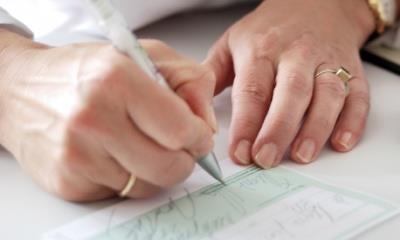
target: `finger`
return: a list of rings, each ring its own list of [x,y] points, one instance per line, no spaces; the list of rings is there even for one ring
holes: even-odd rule
[[[143,40],[142,43],[145,48],[150,50],[148,52],[151,58],[155,60],[156,67],[168,82],[169,86],[183,99],[184,99],[194,113],[206,121],[215,133],[217,130],[217,124],[215,114],[212,105],[212,100],[214,95],[215,83],[215,78],[213,73],[207,68],[198,64],[192,60],[184,57],[162,42],[157,40]]]
[[[112,101],[107,101],[102,104],[100,110],[95,106],[91,106],[89,110],[77,115],[70,124],[70,128],[74,131],[81,132],[82,135],[91,136],[106,150],[108,156],[112,156],[125,169],[139,178],[152,184],[163,187],[173,185],[184,180],[191,172],[195,162],[194,158],[202,156],[209,152],[212,147],[212,142],[208,142],[209,145],[205,144],[205,149],[200,149],[197,155],[191,155],[185,150],[168,150],[154,141],[137,128],[132,122],[125,109],[121,109],[114,107],[115,111],[102,111],[105,109],[112,109],[112,106],[106,105]]]
[[[236,76],[234,82],[232,90],[232,118],[230,130],[230,142],[229,150],[231,158],[236,162],[240,164],[249,164],[251,161],[251,147],[261,127],[266,114],[268,110],[273,88],[274,75],[273,64],[267,56],[260,56],[255,50],[250,52],[244,48],[233,53]]]
[[[213,76],[208,75],[204,75],[201,77],[197,77],[198,81],[187,82],[181,85],[175,90],[178,95],[188,103],[194,114],[205,120],[215,134],[218,130],[218,126],[212,100],[213,98],[214,84],[208,80]],[[209,78],[206,80],[201,80],[205,78]]]
[[[358,62],[353,73],[354,78],[350,80],[349,85],[350,92],[345,102],[344,108],[335,128],[331,138],[331,144],[334,149],[341,152],[347,152],[354,148],[361,138],[366,126],[370,105],[369,86],[362,69],[361,61],[359,59],[354,62]]]
[[[174,151],[168,150],[160,146],[143,134],[126,119],[126,122],[120,124],[122,131],[115,133],[104,145],[108,153],[112,155],[124,169],[138,178],[151,184],[161,187],[169,187],[183,181],[190,175],[193,170],[195,162],[194,157],[187,152],[182,150]]]
[[[106,187],[94,182],[90,181],[86,176],[82,175],[80,171],[82,169],[77,170],[78,163],[83,162],[80,158],[78,159],[65,159],[61,170],[52,169],[58,174],[48,176],[48,180],[47,185],[49,186],[48,189],[52,192],[66,200],[70,201],[79,202],[87,202],[105,199],[114,196],[114,191]]]
[[[113,190],[114,195],[118,195],[124,188],[128,182],[131,174],[118,163],[118,161],[110,157],[106,158],[98,157],[85,162],[91,163],[85,167],[81,167],[83,174],[92,182],[106,187]],[[149,183],[141,179],[136,178],[134,185],[128,193],[127,196],[134,198],[144,198],[148,197],[153,196],[160,191],[161,187]],[[136,177],[135,175],[132,176]]]
[[[133,185],[126,196],[132,198],[137,198],[135,199],[142,198],[146,198],[151,197],[155,195],[161,191],[161,188],[140,179],[135,179],[134,185]],[[126,177],[125,185],[123,186],[124,188],[129,180],[130,175]],[[123,188],[117,192],[119,193],[121,192]]]
[[[201,118],[193,114],[188,105],[172,91],[164,88],[153,81],[139,69],[127,71],[127,76],[115,76],[116,78],[123,77],[122,83],[124,103],[131,119],[138,128],[149,137],[161,145],[169,149],[174,150],[187,149],[195,155],[207,146],[209,146],[212,139],[212,131]],[[133,69],[138,67],[131,64]],[[122,94],[118,92],[115,94]]]
[[[203,63],[204,66],[209,69],[214,73],[216,79],[215,96],[224,90],[224,89],[232,84],[234,77],[234,72],[232,58],[228,42],[228,36],[227,31],[214,45],[209,51],[207,57]]]
[[[285,54],[281,58],[276,79],[276,87],[274,91],[274,96],[268,114],[253,146],[252,152],[255,162],[260,166],[264,168],[269,168],[278,164],[295,136],[298,130],[311,99],[313,88],[313,82],[317,56],[312,47],[300,42],[294,46]]]
[[[90,170],[94,166],[89,166],[91,157],[90,159],[87,149],[88,144],[86,137],[82,138],[78,131],[71,131],[67,134],[62,151],[57,151],[60,157],[55,158],[55,163],[52,168],[48,177],[47,185],[50,185],[50,190],[65,199],[71,201],[80,202],[84,202],[104,199],[113,196],[114,194],[112,190],[98,183],[89,180],[83,172],[88,165]]]
[[[308,163],[314,160],[327,141],[331,134],[341,111],[343,107],[346,95],[345,85],[341,79],[333,73],[324,73],[315,79],[315,86],[312,101],[302,127],[297,136],[292,146],[291,155],[292,159],[300,163]],[[316,73],[320,72],[327,69],[336,69],[338,65],[326,64],[322,64],[317,68]]]
[[[117,195],[125,186],[127,180],[131,174],[126,170],[114,159],[113,159],[92,135],[84,134],[81,132],[75,132],[66,139],[66,145],[68,150],[65,154],[63,159],[66,159],[67,167],[63,172],[68,175],[64,177],[70,181],[75,181],[73,192],[75,201],[82,201],[97,200]],[[159,187],[152,185],[137,178],[136,187],[129,192],[129,196],[134,198],[151,196],[159,191]]]
[[[119,165],[117,161],[111,158],[107,158],[99,157],[95,158],[87,156],[84,158],[77,158],[73,160],[74,168],[75,172],[79,172],[81,177],[87,178],[83,181],[81,180],[77,186],[82,189],[79,194],[75,189],[75,193],[74,201],[89,201],[98,200],[118,195],[126,185],[131,174]],[[135,184],[129,192],[127,196],[134,198],[143,198],[152,196],[160,191],[160,187],[151,184],[140,179],[136,179]],[[68,179],[77,179],[77,176],[67,176]]]

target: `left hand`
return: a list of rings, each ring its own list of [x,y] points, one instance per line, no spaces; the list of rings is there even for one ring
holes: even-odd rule
[[[287,150],[291,146],[291,158],[300,163],[309,163],[315,159],[329,138],[334,149],[343,152],[351,150],[360,139],[364,130],[369,109],[369,87],[364,75],[359,53],[359,49],[374,29],[374,18],[365,0],[338,0],[332,1],[300,0],[269,0],[261,3],[259,7],[232,26],[211,49],[205,64],[213,70],[217,78],[217,93],[233,83],[232,95],[233,111],[230,138],[230,157],[239,164],[248,164],[253,161],[264,169],[278,165]],[[342,66],[349,70],[353,77],[350,82],[350,93],[346,96],[344,84],[335,74],[327,73],[315,78],[315,73],[328,69],[337,69]]]

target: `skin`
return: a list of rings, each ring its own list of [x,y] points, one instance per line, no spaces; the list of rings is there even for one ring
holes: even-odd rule
[[[212,136],[216,129],[214,113],[211,106],[215,83],[213,75],[203,67],[179,55],[163,43],[153,40],[143,40],[142,44],[156,64],[159,70],[166,78],[172,90],[164,88],[147,77],[132,60],[117,51],[111,46],[104,44],[79,44],[56,48],[40,45],[9,32],[1,31],[2,42],[0,66],[2,74],[0,102],[2,111],[0,120],[1,142],[16,158],[24,170],[46,190],[70,201],[91,201],[113,196],[123,188],[132,172],[138,179],[135,186],[129,194],[130,197],[144,197],[152,195],[161,189],[181,182],[190,175],[197,159],[210,151],[213,145]]]
[[[314,161],[328,140],[336,151],[345,152],[355,147],[365,128],[369,107],[369,91],[358,52],[360,48],[374,29],[374,18],[365,0],[337,0],[333,1],[297,0],[269,0],[263,2],[253,11],[230,27],[210,51],[206,60],[200,65],[181,56],[159,41],[145,39],[142,43],[162,74],[166,77],[173,91],[165,89],[151,81],[134,62],[107,44],[80,44],[54,48],[38,44],[8,31],[0,30],[0,110],[0,143],[14,155],[24,170],[46,190],[68,200],[77,201],[91,201],[114,196],[124,187],[131,173],[139,178],[128,196],[134,198],[151,196],[160,190],[183,181],[191,173],[196,159],[213,149],[212,135],[217,128],[212,106],[212,97],[231,85],[233,109],[229,151],[232,159],[239,164],[255,163],[266,169],[278,165],[287,151],[295,162],[306,163]],[[346,96],[343,83],[334,74],[325,74],[315,80],[315,73],[327,68],[336,68],[345,66],[354,76],[350,83],[350,94]]]
[[[328,140],[335,151],[344,152],[352,150],[361,137],[365,127],[370,104],[368,83],[365,77],[359,54],[359,49],[374,30],[374,17],[365,0],[348,1],[344,0],[328,1],[302,0],[269,0],[263,2],[254,10],[227,30],[211,50],[204,64],[213,70],[217,78],[216,92],[220,92],[232,84],[233,115],[230,131],[230,156],[237,163],[246,165],[253,162],[266,169],[278,165],[287,151],[293,160],[299,163],[310,163],[316,159]],[[315,73],[328,68],[338,69],[341,65],[347,68],[354,77],[350,82],[350,92],[347,98],[343,82],[333,74],[325,74],[315,79]]]

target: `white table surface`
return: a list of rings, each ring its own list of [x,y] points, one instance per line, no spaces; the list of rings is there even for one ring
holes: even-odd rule
[[[350,153],[344,154],[335,153],[328,148],[324,151],[317,162],[306,166],[299,166],[287,161],[283,163],[302,172],[328,181],[335,184],[352,188],[373,194],[394,202],[400,204],[400,77],[372,65],[365,64],[365,70],[370,81],[372,96],[372,106],[367,129],[364,138],[358,147]],[[14,239],[38,239],[42,233],[119,201],[115,199],[89,204],[76,204],[63,201],[43,191],[33,183],[29,177],[23,173],[14,159],[8,153],[0,151],[0,238],[5,240]],[[162,39],[183,53],[200,61],[204,58],[208,48],[229,25],[251,9],[243,7],[205,13],[191,13],[167,19],[140,31],[141,36]],[[227,157],[227,140],[230,115],[230,103],[229,90],[217,98],[215,103],[220,125],[220,132],[216,138],[216,154],[221,159]],[[389,221],[359,237],[361,239],[400,239],[400,217]]]

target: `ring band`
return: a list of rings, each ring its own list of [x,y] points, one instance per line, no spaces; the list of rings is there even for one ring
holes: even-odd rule
[[[326,69],[319,72],[315,75],[315,78],[317,78],[324,74],[329,73],[335,74],[337,76],[344,82],[346,92],[346,96],[349,92],[349,85],[348,83],[353,77],[348,70],[343,67],[338,68],[340,69]]]
[[[119,194],[120,197],[126,197],[129,193],[133,187],[136,181],[136,177],[132,174],[131,174],[128,181],[125,186],[121,191]]]

